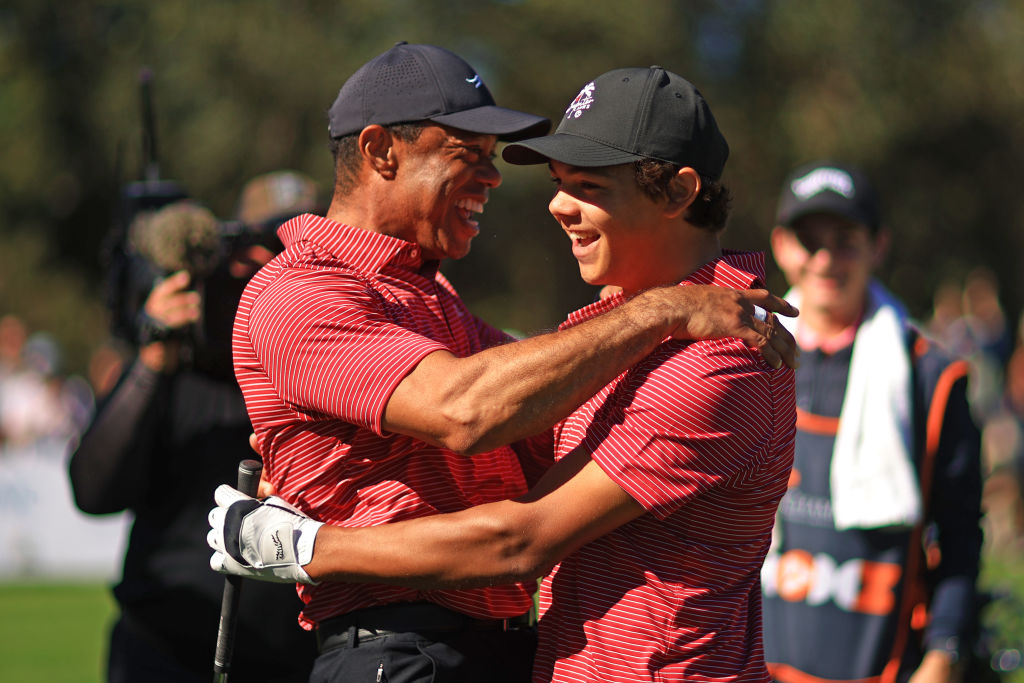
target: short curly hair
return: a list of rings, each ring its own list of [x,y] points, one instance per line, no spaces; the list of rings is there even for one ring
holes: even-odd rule
[[[360,157],[358,145],[359,131],[339,138],[331,138],[329,142],[329,148],[334,160],[335,178],[334,182],[335,192],[344,195],[351,191],[355,185],[356,172],[360,163]],[[428,122],[424,121],[416,122],[395,124],[384,126],[393,136],[407,143],[416,142]]]
[[[730,191],[719,181],[700,175],[701,183],[700,193],[688,209],[686,218],[692,225],[715,232],[719,232],[724,229],[730,212],[732,199]],[[634,177],[640,188],[654,200],[667,199],[672,194],[681,165],[654,159],[645,159],[634,162]]]

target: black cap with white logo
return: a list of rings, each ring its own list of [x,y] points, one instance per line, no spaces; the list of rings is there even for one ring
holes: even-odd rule
[[[717,180],[721,176],[729,151],[728,145],[702,95],[690,82],[658,65],[647,68],[622,68],[602,74],[585,86],[570,104],[555,133],[550,136],[526,140],[507,146],[503,152],[504,160],[514,164],[539,164],[552,159],[571,165],[585,167],[609,166],[650,158],[690,167],[707,177]]]
[[[496,135],[503,140],[515,140],[547,133],[551,122],[546,118],[497,106],[491,94],[479,75],[466,61],[448,50],[432,45],[412,45],[403,41],[366,63],[345,82],[329,111],[329,134],[333,139],[356,133],[371,124],[387,125],[427,120],[475,133]]]
[[[861,171],[851,166],[824,161],[819,161],[800,166],[788,175],[783,185],[776,212],[776,225],[791,227],[799,218],[816,213],[840,215],[877,233],[880,226],[880,209],[877,193]]]

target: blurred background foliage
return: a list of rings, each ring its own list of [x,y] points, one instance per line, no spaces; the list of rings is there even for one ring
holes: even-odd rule
[[[269,169],[290,168],[310,174],[327,190],[331,181],[325,113],[342,82],[361,64],[399,40],[434,43],[455,50],[478,68],[500,104],[557,117],[585,82],[612,67],[660,64],[691,79],[707,97],[733,150],[724,178],[735,198],[726,246],[765,249],[780,180],[791,166],[814,157],[836,157],[864,166],[882,191],[894,247],[883,274],[919,317],[927,317],[937,285],[984,265],[996,272],[1009,318],[1015,322],[1024,302],[1024,286],[1016,280],[1024,244],[1024,193],[1018,189],[1024,120],[1024,3],[1019,0],[718,0],[635,0],[625,3],[561,0],[172,0],[153,2],[121,0],[6,0],[0,13],[0,309],[21,315],[33,328],[51,330],[65,349],[66,371],[84,367],[89,351],[106,337],[101,245],[110,228],[118,187],[141,176],[140,69],[152,68],[162,177],[178,180],[223,218],[231,218],[242,182]],[[476,312],[497,324],[531,333],[550,327],[595,294],[579,281],[569,249],[545,209],[550,185],[542,169],[502,167],[506,185],[490,201],[472,256],[444,268]],[[772,286],[781,293],[783,281],[773,271]]]

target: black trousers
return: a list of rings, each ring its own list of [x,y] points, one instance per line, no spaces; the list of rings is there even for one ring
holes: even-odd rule
[[[134,683],[140,681],[151,683],[207,683],[212,677],[212,661],[209,675],[201,676],[182,665],[182,663],[138,633],[122,618],[114,625],[110,639],[107,666],[107,683]]]
[[[208,645],[188,651],[182,644],[162,640],[142,623],[123,613],[111,631],[107,662],[107,683],[209,683],[213,675],[213,657],[215,638],[210,636]],[[238,632],[234,659],[229,676],[231,683],[304,683],[308,679],[313,646],[312,637],[306,642],[299,641],[304,647],[295,649],[290,658],[284,661],[252,661],[244,655],[253,651],[248,642],[254,640],[250,633]]]
[[[357,639],[354,647],[348,644],[325,652],[316,659],[309,683],[528,683],[531,678],[532,663],[536,646],[536,630],[529,626],[508,631],[492,630],[470,630],[453,632],[391,633],[370,638]]]

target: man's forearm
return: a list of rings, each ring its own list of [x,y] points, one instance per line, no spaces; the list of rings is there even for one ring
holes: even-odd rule
[[[486,504],[453,513],[358,529],[321,526],[310,563],[304,567],[314,579],[394,584],[423,589],[475,587],[535,579],[547,573],[556,563],[580,547],[643,515],[646,510],[604,472],[587,451],[578,448],[554,465],[539,484],[517,499]]]
[[[465,588],[532,580],[541,576],[550,568],[533,546],[532,539],[507,518],[515,502],[503,501],[460,512],[367,528],[322,527],[317,535],[313,559],[304,568],[315,581],[329,580],[353,583],[381,583],[425,589]]]
[[[646,291],[610,312],[564,330],[491,349],[463,359],[440,353],[427,357],[395,390],[385,412],[385,428],[417,437],[463,453],[481,452],[538,433],[565,417],[614,378],[647,355],[668,336],[703,338],[740,336],[744,313],[749,321],[753,305],[740,298],[749,294],[712,287],[667,287]]]
[[[564,418],[618,375],[645,357],[672,332],[669,310],[640,305],[634,306],[627,305],[574,327],[512,344],[494,348],[465,360],[470,367],[452,379],[439,403],[453,422],[463,427],[464,441],[458,450],[471,453],[485,451],[539,432]]]
[[[210,513],[211,530],[206,538],[212,549],[211,566],[216,571],[270,581],[317,583],[326,580],[351,583],[378,583],[424,589],[463,588],[527,581],[543,575],[555,561],[541,562],[542,557],[555,557],[538,551],[543,545],[522,506],[512,501],[503,501],[452,513],[363,528],[346,528],[319,524],[276,496],[259,502],[224,484],[214,493],[218,504]]]
[[[271,497],[261,503],[223,484],[214,493],[218,505],[210,514],[211,530],[207,539],[214,552],[210,565],[217,571],[267,580],[291,579],[306,583],[328,580],[353,583],[380,583],[422,589],[465,588],[532,580],[546,573],[554,564],[580,547],[646,513],[644,508],[604,473],[586,450],[579,448],[557,462],[536,487],[516,500],[497,501],[457,512],[362,528],[333,527],[315,522],[279,498]]]

